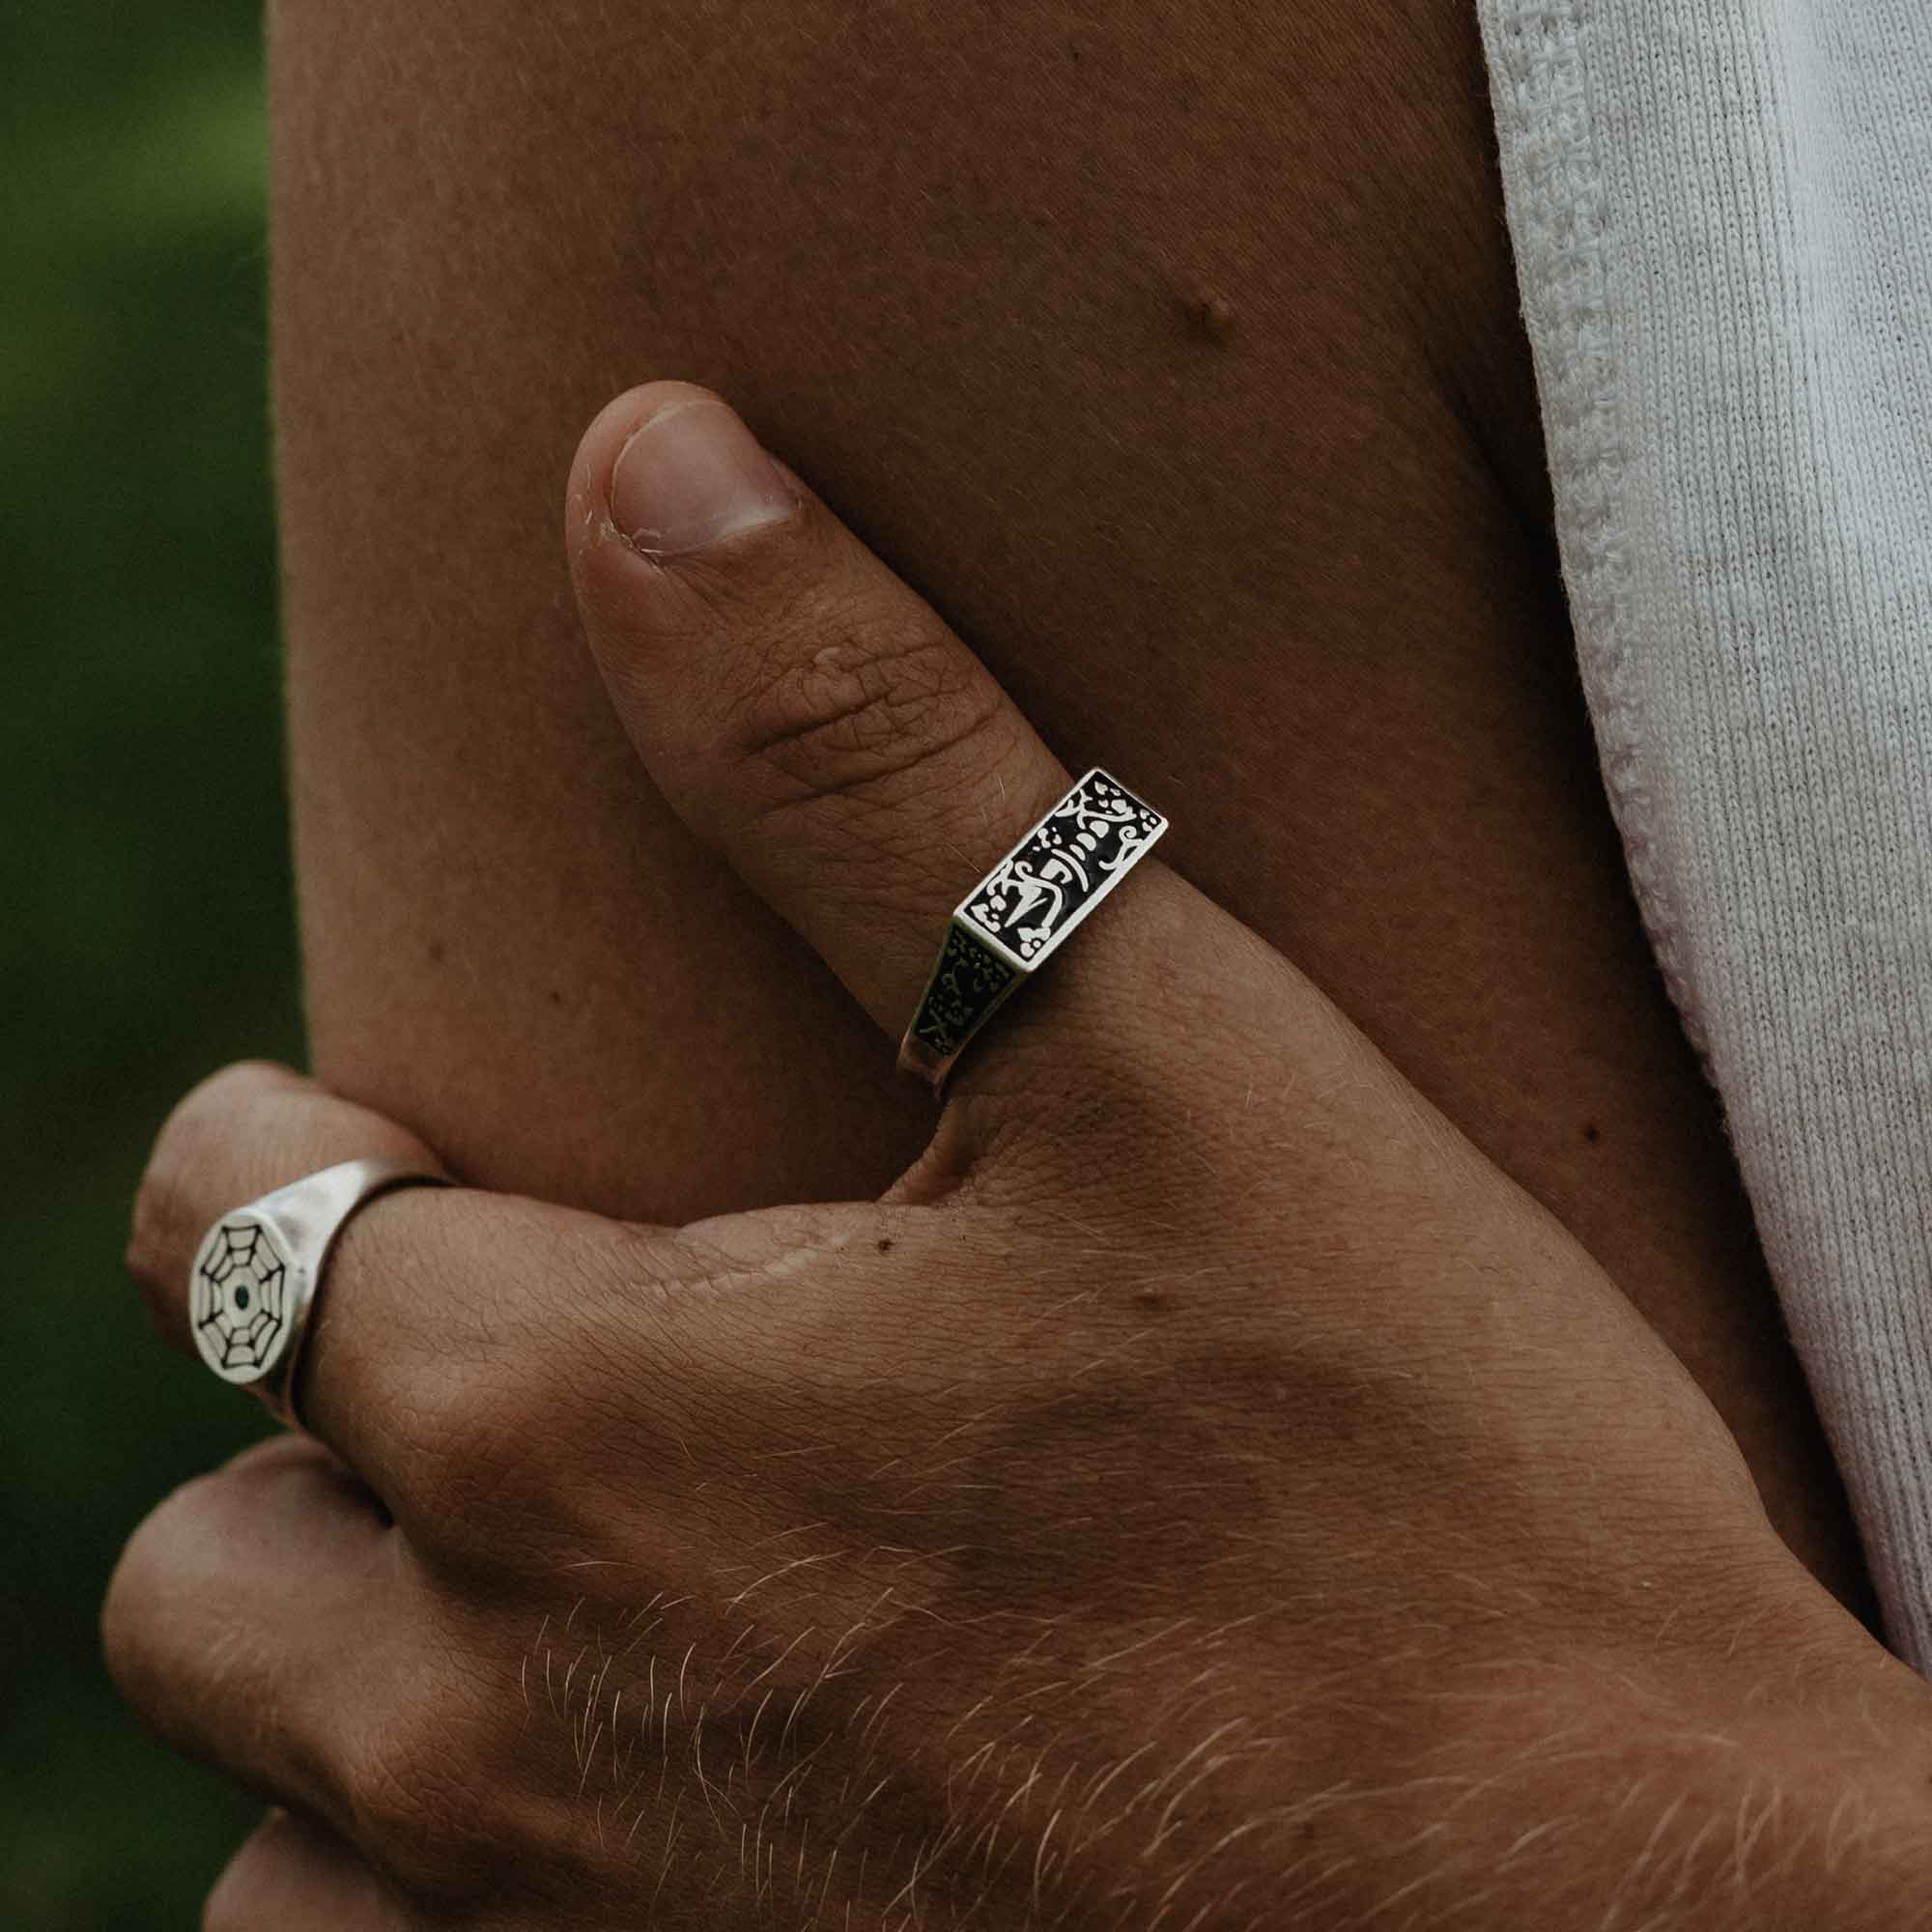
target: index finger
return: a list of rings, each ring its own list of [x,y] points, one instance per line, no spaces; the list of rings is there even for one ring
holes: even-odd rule
[[[577,1278],[590,1265],[649,1279],[652,1232],[510,1196],[439,1187],[381,1194],[352,1214],[331,1248],[298,1362],[294,1405],[306,1430],[330,1447],[403,1520],[421,1502],[445,1493],[451,1467],[464,1463],[478,1435],[500,1428],[501,1404],[570,1352],[572,1337],[592,1315]],[[434,1169],[435,1154],[406,1129],[279,1066],[247,1063],[213,1076],[183,1100],[161,1131],[137,1197],[128,1264],[158,1330],[173,1347],[200,1362],[189,1328],[189,1274],[210,1227],[265,1194],[345,1160],[376,1156]]]

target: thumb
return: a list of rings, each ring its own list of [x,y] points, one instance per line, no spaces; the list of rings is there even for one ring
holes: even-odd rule
[[[954,905],[1066,788],[1066,774],[972,651],[792,473],[776,465],[730,408],[708,389],[656,382],[613,401],[585,433],[570,476],[566,532],[582,614],[596,660],[638,753],[673,809],[796,928],[895,1038],[911,1017]]]

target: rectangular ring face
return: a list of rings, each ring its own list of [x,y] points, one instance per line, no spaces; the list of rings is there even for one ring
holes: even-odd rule
[[[1168,827],[1168,820],[1097,768],[1085,775],[960,905],[954,918],[985,940],[993,952],[1023,975],[1035,971],[1153,845]]]

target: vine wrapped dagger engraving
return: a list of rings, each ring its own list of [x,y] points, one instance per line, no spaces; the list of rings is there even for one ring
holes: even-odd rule
[[[1009,993],[1040,965],[1166,831],[1168,820],[1097,768],[1084,776],[998,867],[981,880],[957,909],[912,1031],[912,1037],[942,1057],[954,1055]]]

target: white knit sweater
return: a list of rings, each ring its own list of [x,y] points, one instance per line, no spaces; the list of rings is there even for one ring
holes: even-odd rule
[[[1479,0],[1525,317],[1534,352],[1581,670],[1635,889],[1663,972],[1717,1087],[1791,1328],[1852,1494],[1894,1646],[1932,1670],[1932,0]]]

